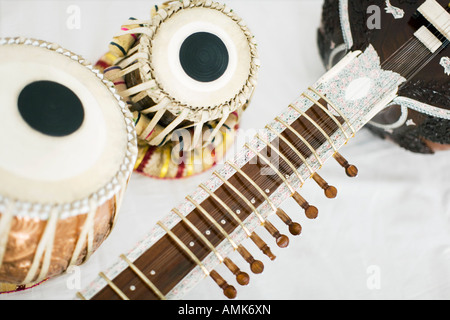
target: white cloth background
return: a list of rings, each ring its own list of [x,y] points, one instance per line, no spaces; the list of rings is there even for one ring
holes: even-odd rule
[[[282,208],[305,227],[300,238],[292,238],[289,249],[278,249],[270,237],[264,237],[274,250],[278,258],[272,263],[249,243],[247,247],[266,265],[263,275],[251,275],[245,262],[238,255],[234,260],[252,276],[248,287],[237,287],[240,299],[450,299],[450,152],[443,152],[433,156],[417,155],[405,151],[387,141],[380,140],[364,129],[341,152],[361,170],[357,179],[348,179],[336,162],[329,162],[321,173],[330,183],[338,187],[339,193],[337,200],[328,200],[313,181],[309,182],[302,193],[307,200],[320,208],[320,217],[315,221],[306,221],[301,209],[290,199]],[[228,4],[244,19],[256,37],[262,64],[259,76],[259,85],[251,105],[243,117],[242,129],[259,128],[277,115],[307,87],[319,78],[324,72],[316,44],[316,30],[319,24],[322,0],[226,0]],[[81,0],[57,1],[0,0],[0,37],[16,36],[33,37],[55,42],[95,62],[105,51],[110,40],[128,17],[148,18],[151,6],[158,3],[154,1],[85,1]],[[109,267],[121,253],[127,252],[161,218],[210,175],[209,171],[201,176],[179,181],[161,181],[133,175],[125,198],[117,226],[109,238],[87,263],[78,270],[83,288],[101,271]],[[3,295],[0,299],[73,299],[77,290],[72,287],[73,273],[49,281],[29,291],[11,295]],[[224,299],[221,290],[209,279],[205,279],[184,299]],[[79,28],[72,29],[67,26],[68,18],[79,8],[80,16]],[[218,270],[233,284],[233,276],[221,265]],[[285,227],[274,218],[276,225],[287,234]]]

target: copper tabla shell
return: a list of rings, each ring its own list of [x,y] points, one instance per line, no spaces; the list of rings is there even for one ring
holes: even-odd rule
[[[17,285],[23,281],[32,263],[39,241],[45,229],[46,221],[37,220],[24,217],[15,217],[12,224],[7,247],[2,267],[0,269],[0,278],[2,282]],[[67,268],[78,239],[87,216],[87,214],[84,214],[58,221],[56,231],[49,272],[46,277],[50,278],[56,276],[64,272]],[[117,205],[115,197],[98,208],[95,218],[94,237],[93,249],[96,250],[108,236],[112,229],[113,224],[117,209]],[[87,250],[87,245],[85,245],[75,265],[81,265],[86,258]],[[37,273],[39,275],[40,266]]]
[[[116,92],[112,83],[106,80],[87,62],[81,57],[54,44],[39,40],[19,38],[0,39],[0,45],[29,46],[43,50],[47,50],[67,57],[67,64],[79,64],[79,68],[84,68],[92,72],[93,81],[98,81],[99,87],[105,87],[105,94],[111,95],[113,102],[111,106],[120,121],[124,121],[122,141],[126,147],[120,155],[120,164],[114,173],[102,180],[95,192],[69,203],[30,203],[23,199],[13,199],[0,194],[0,228],[3,222],[3,230],[7,230],[8,235],[0,234],[0,293],[5,293],[21,291],[32,287],[66,272],[70,265],[80,265],[88,260],[90,255],[95,252],[109,235],[113,229],[124,193],[133,170],[137,155],[137,141],[133,118],[126,104]],[[44,238],[52,239],[50,246],[43,242]],[[58,217],[53,219],[54,223],[50,231],[50,225],[51,217]],[[87,233],[87,238],[82,238],[83,231]],[[81,249],[78,255],[77,244]],[[42,237],[47,233],[49,237]]]

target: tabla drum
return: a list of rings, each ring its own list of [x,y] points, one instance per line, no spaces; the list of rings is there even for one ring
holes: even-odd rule
[[[242,113],[247,108],[257,84],[259,61],[254,37],[241,19],[227,6],[208,0],[168,1],[154,8],[150,20],[140,20],[130,18],[110,44],[108,53],[103,56],[96,65],[116,86],[123,98],[132,106],[140,148],[135,168],[137,172],[156,178],[177,178],[188,177],[208,169],[221,159],[234,139]]]
[[[0,291],[6,292],[24,289],[64,273],[68,268],[85,262],[109,235],[115,223],[120,205],[137,156],[137,141],[132,118],[127,105],[116,92],[115,87],[81,57],[56,45],[43,41],[16,38],[0,39],[0,100],[0,281]]]

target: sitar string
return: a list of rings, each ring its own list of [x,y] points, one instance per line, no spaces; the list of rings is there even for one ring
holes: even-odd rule
[[[425,50],[419,52],[413,59],[409,59],[409,55],[419,49],[421,44],[424,47],[422,43],[415,38],[411,38],[389,58],[382,64],[383,69],[389,69],[393,68],[398,64],[402,65],[401,72],[405,72],[406,77],[412,77],[411,72],[418,73],[416,64],[420,63],[424,66],[437,55],[437,53],[430,56]],[[310,132],[306,132],[305,137],[309,142],[312,137],[314,141],[312,144],[316,150],[326,142],[326,138],[322,144],[317,136],[321,134],[318,129],[310,128]],[[326,119],[317,121],[320,126],[323,126],[333,119],[326,117]],[[274,184],[270,181],[262,181],[262,189],[265,189]],[[288,157],[295,156],[294,152],[288,148],[284,154]],[[221,208],[215,207],[212,214],[214,215],[218,213],[223,216]],[[236,202],[233,197],[226,196],[226,202]],[[439,51],[439,52],[449,44],[447,39]],[[155,263],[155,268],[163,266],[163,263]],[[283,172],[287,172],[291,171],[291,168],[283,168]],[[306,150],[298,150],[305,154],[311,153]],[[240,186],[237,186],[238,189],[245,190],[247,189]],[[188,237],[186,236],[182,236],[184,242]],[[281,166],[287,166],[286,162],[281,164]],[[350,118],[353,120],[356,114]],[[173,250],[168,251],[177,251],[174,247]],[[305,149],[304,147],[299,149]]]
[[[315,134],[311,132],[311,134],[309,134],[308,140],[313,136],[317,136],[318,132],[319,134],[318,129],[315,133]],[[322,123],[321,125],[322,127],[325,122],[326,121],[331,121],[331,119],[327,119],[324,121],[319,121],[319,124]],[[320,143],[319,141],[319,145],[318,147],[317,143],[315,144],[316,148],[316,149],[321,146],[324,143]],[[289,154],[291,154],[294,152],[289,150],[285,153]],[[271,184],[270,182],[267,183]],[[353,116],[352,119],[354,118]],[[303,152],[304,154],[304,149]],[[329,118],[328,116],[327,118]],[[301,147],[300,149],[302,149]],[[313,130],[314,132],[314,129]]]
[[[404,45],[391,55],[391,58],[388,58],[382,65],[383,68],[387,70],[391,70],[401,62],[406,60],[408,56],[411,51],[417,44],[414,40],[416,39],[414,38],[410,38]]]
[[[152,264],[152,268],[156,269],[160,269],[164,267],[165,263],[164,261],[158,259]],[[214,206],[211,214],[213,215],[218,214],[224,217],[224,214],[221,208]],[[176,235],[186,244],[191,238],[187,233],[182,235]],[[178,247],[172,246],[165,252],[172,254],[175,252],[178,256],[179,252]],[[226,199],[221,198],[225,203],[229,203],[231,199],[232,204],[237,203],[235,198],[226,195]],[[273,184],[273,183],[269,181],[261,184],[263,185],[262,189],[265,189]],[[333,120],[329,117],[324,118],[326,119],[318,122],[323,126],[325,122]],[[239,186],[235,186],[239,191],[243,190],[246,191],[246,189]],[[294,153],[294,151],[287,150],[288,153]],[[353,114],[355,115],[349,119],[353,119],[358,114]],[[310,138],[314,135],[311,131]],[[318,146],[316,143],[316,150],[321,144]],[[251,216],[252,214],[252,210],[249,210]],[[197,240],[195,236],[193,238]]]
[[[387,62],[395,61],[395,59],[399,60],[403,59],[401,57],[406,56],[413,50],[419,46],[419,43],[414,42],[414,37],[407,42],[407,43],[402,46],[403,50],[400,49],[396,52],[402,51],[402,55],[400,55],[400,59],[394,54],[389,60],[388,58]],[[319,148],[323,144],[316,136],[321,133],[313,128],[309,128],[310,130],[303,134],[306,140],[311,141],[311,138],[314,138],[312,144],[315,149]],[[308,154],[311,152],[307,150],[304,145],[298,149],[304,154]],[[316,121],[320,126],[324,126],[326,122],[332,119],[326,119],[323,121]],[[287,150],[285,154],[288,156],[294,156],[293,151]],[[411,43],[413,44],[411,47]]]
[[[306,135],[305,134],[305,139],[310,140],[315,136],[319,135],[321,133],[316,129],[315,131],[314,128],[310,128],[310,132]],[[317,123],[322,126],[327,122],[331,123],[332,119],[328,117],[324,118],[326,119],[320,119],[322,120]],[[319,142],[317,138],[315,138],[313,144],[315,149],[318,149],[324,143]],[[266,181],[262,182],[263,188],[261,189],[264,189],[272,185],[273,183],[269,181]],[[224,198],[224,201],[228,202],[231,200],[232,203],[236,203],[236,202],[235,198],[228,196],[226,196],[226,201]],[[294,156],[294,151],[290,150],[286,150],[285,154],[292,156]],[[234,186],[240,191],[247,191],[246,187],[242,188],[243,187],[239,185],[240,186]],[[218,212],[223,216],[222,210],[217,210],[217,207],[213,209],[214,213],[213,214]],[[303,144],[303,148],[297,148],[300,149],[304,149],[302,150],[298,150],[304,154],[305,154],[304,145]],[[186,240],[187,236],[187,234],[184,238],[182,235],[183,240]],[[324,142],[326,142],[326,139],[324,139]],[[285,172],[289,170],[284,170]],[[311,152],[309,150],[309,152],[307,154]]]
[[[320,134],[319,130],[314,130],[314,128],[310,128],[310,132],[304,137],[311,142],[311,138]],[[322,126],[327,122],[331,122],[332,120],[331,118],[327,117],[324,119],[320,119],[322,120],[317,123]],[[272,185],[273,183],[269,181],[265,181],[261,183],[263,185],[262,189],[264,189]],[[314,139],[315,143],[313,143],[315,148],[317,149],[324,143],[317,142],[319,140],[316,138]],[[232,197],[227,196],[225,201],[228,202],[231,200],[231,202],[236,203],[236,200]],[[242,186],[234,186],[239,190],[247,191],[246,187],[242,188]],[[213,208],[214,212],[213,214],[218,212],[223,216],[222,210],[217,210],[217,208]],[[283,153],[292,155],[293,156],[294,151],[287,150],[287,151]],[[183,236],[181,236],[185,242],[187,237],[187,235]],[[303,154],[305,153],[305,150],[300,150]],[[305,149],[303,148],[298,148],[301,149]],[[351,117],[352,119],[355,117]],[[326,143],[326,139],[324,139],[325,141]],[[284,170],[285,172],[288,170]]]
[[[416,68],[411,68],[411,70],[409,70],[408,79],[411,79],[416,75],[432,60],[439,54],[449,45],[450,41],[446,39],[438,50],[434,53],[427,57],[425,57],[423,63],[419,64],[420,65]]]

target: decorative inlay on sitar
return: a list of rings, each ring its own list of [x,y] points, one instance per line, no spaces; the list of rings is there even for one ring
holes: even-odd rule
[[[439,48],[449,26],[444,26],[447,15],[449,0],[432,1],[416,0],[325,0],[321,27],[319,31],[319,45],[322,58],[327,68],[331,68],[348,52],[366,47],[369,43],[373,45],[383,62],[396,52],[400,46],[414,36],[419,38],[430,48]],[[393,141],[402,147],[413,152],[429,154],[436,152],[435,143],[448,149],[450,145],[450,135],[448,131],[440,129],[450,127],[449,117],[450,107],[450,90],[449,71],[442,64],[450,54],[450,50],[448,46],[429,60],[426,68],[421,69],[399,90],[398,97],[376,117],[370,121],[367,127],[379,136]],[[436,23],[429,25],[424,18],[423,10],[417,10],[419,6],[429,11],[428,18],[435,17]],[[398,55],[398,59],[409,61],[413,57],[412,53],[402,56]],[[437,28],[441,36],[436,37],[432,34]],[[368,28],[368,22],[373,25]],[[436,21],[442,19],[442,23]]]
[[[223,291],[228,298],[235,298],[237,290],[215,271],[222,262],[236,278],[236,283],[246,285],[251,277],[239,269],[238,264],[247,261],[253,273],[262,273],[264,265],[241,245],[245,239],[251,239],[257,248],[270,259],[276,259],[269,246],[257,233],[268,232],[280,248],[288,247],[289,237],[271,223],[272,217],[278,217],[285,223],[290,234],[294,236],[301,232],[301,225],[279,208],[290,196],[303,208],[307,217],[314,220],[319,211],[300,195],[300,188],[312,178],[329,198],[334,198],[338,192],[317,173],[330,158],[335,158],[351,178],[357,175],[357,169],[338,152],[370,120],[397,97],[398,90],[409,82],[419,69],[426,69],[428,61],[447,48],[449,40],[432,31],[434,36],[442,39],[442,45],[433,52],[415,35],[405,43],[390,57],[382,60],[373,46],[350,52],[340,62],[308,89],[281,114],[272,121],[228,163],[214,173],[210,179],[202,184],[177,207],[160,221],[140,243],[126,255],[122,255],[110,269],[101,273],[96,281],[77,295],[81,299],[179,299],[202,279],[211,278]],[[242,261],[234,262],[227,258],[236,250],[242,257]],[[413,49],[414,54],[408,61],[398,58]],[[435,21],[428,21],[429,26]]]

